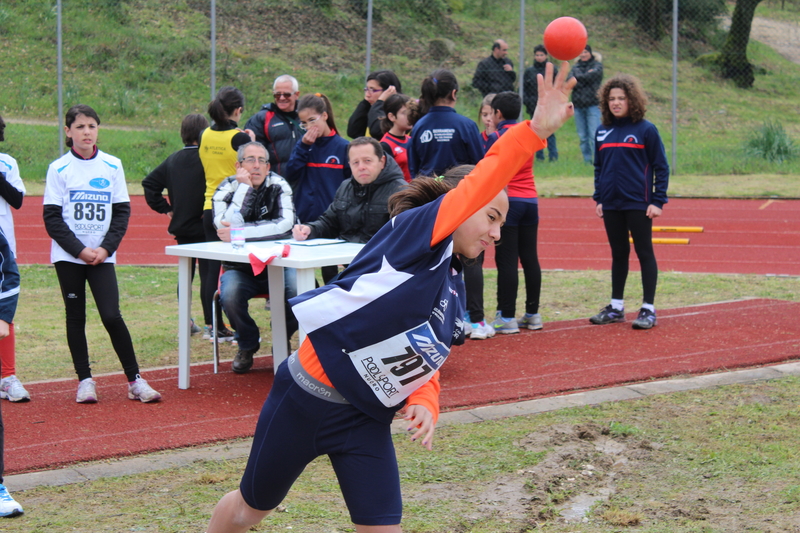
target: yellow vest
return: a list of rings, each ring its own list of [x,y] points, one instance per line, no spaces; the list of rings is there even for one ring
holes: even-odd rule
[[[204,168],[206,184],[204,210],[212,210],[212,196],[223,179],[236,174],[235,164],[237,160],[237,151],[231,147],[232,139],[240,130],[234,129],[222,131],[217,131],[207,128],[202,132],[199,148],[199,155]]]

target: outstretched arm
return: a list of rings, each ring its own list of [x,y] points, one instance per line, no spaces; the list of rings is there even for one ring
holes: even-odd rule
[[[561,127],[574,113],[573,104],[568,100],[576,80],[565,81],[568,64],[563,64],[559,75],[553,78],[553,64],[547,63],[545,77],[537,75],[539,97],[534,115],[528,126],[523,123],[512,128],[497,141],[469,175],[457,187],[446,194],[438,214],[431,240],[432,247],[454,232],[458,226],[495,197],[510,181],[521,166],[539,150],[546,146],[546,139]]]

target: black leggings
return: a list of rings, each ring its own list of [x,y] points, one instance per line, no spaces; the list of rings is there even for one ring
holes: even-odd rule
[[[205,315],[207,302],[209,307],[208,315],[206,315],[206,325],[210,325],[213,323],[207,320],[212,316],[210,309],[214,294],[217,290],[221,267],[221,261],[212,260],[208,260],[205,275],[205,280],[201,279],[201,301],[203,305]],[[203,226],[207,242],[220,241],[213,222],[213,210],[205,210],[203,213]],[[224,324],[222,313],[221,305],[217,305],[217,323],[221,325]],[[201,278],[204,276],[203,269],[201,265],[200,274]]]
[[[603,210],[603,219],[612,254],[612,299],[622,300],[624,296],[624,290],[629,268],[630,245],[629,238],[629,231],[634,243],[634,248],[640,263],[643,291],[643,302],[647,304],[653,304],[656,290],[658,275],[658,268],[652,244],[652,220],[646,216],[646,211],[640,210]]]
[[[501,239],[496,246],[495,259],[498,273],[497,286],[497,293],[498,309],[504,318],[513,318],[516,314],[516,304],[519,281],[518,265],[521,261],[525,280],[526,297],[525,304],[525,312],[531,314],[538,314],[542,279],[541,267],[538,258],[537,246],[538,224],[522,226],[503,226],[501,230]]]
[[[86,319],[86,282],[88,282],[103,324],[109,335],[113,346],[129,382],[135,380],[139,370],[130,334],[120,312],[119,303],[119,293],[114,263],[104,263],[94,266],[73,263],[66,261],[59,261],[54,264],[59,281],[66,310],[66,327],[67,339],[76,372],[79,380],[92,377],[85,331]]]

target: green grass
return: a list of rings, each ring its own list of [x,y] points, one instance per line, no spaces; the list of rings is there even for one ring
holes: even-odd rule
[[[149,0],[105,0],[100,3],[85,0],[65,5],[65,105],[86,102],[96,107],[105,126],[142,126],[142,132],[100,132],[101,148],[121,158],[134,185],[170,152],[180,147],[177,124],[186,113],[204,112],[209,100],[209,23],[206,4],[188,0],[166,3]],[[331,10],[319,10],[305,0],[220,1],[218,5],[218,46],[217,87],[231,83],[246,93],[245,118],[271,99],[271,80],[287,71],[301,80],[301,92],[323,91],[331,98],[341,129],[362,95],[365,33],[363,21],[344,0],[335,0]],[[767,120],[782,124],[791,139],[800,136],[800,118],[795,111],[800,97],[800,68],[761,43],[750,42],[748,57],[762,70],[753,89],[742,91],[693,64],[694,54],[713,49],[712,44],[682,41],[678,79],[679,93],[676,173],[702,183],[704,176],[715,176],[723,195],[737,192],[743,176],[793,176],[800,173],[800,160],[778,163],[744,155],[743,144],[751,132]],[[511,57],[518,63],[518,2],[450,1],[451,14],[442,20],[426,1],[375,2],[382,18],[376,23],[372,67],[395,69],[404,83],[404,92],[417,96],[420,80],[440,65],[453,70],[461,82],[457,111],[476,120],[480,95],[469,85],[477,61],[489,54],[489,43],[503,35],[511,45]],[[628,21],[610,15],[604,2],[552,1],[526,2],[526,62],[530,62],[531,47],[539,41],[546,23],[559,15],[579,16],[587,26],[594,49],[602,55],[607,78],[620,71],[640,77],[650,98],[648,118],[658,126],[672,162],[670,42],[649,42]],[[51,4],[29,0],[3,5],[0,15],[15,30],[0,33],[5,52],[0,59],[8,83],[0,85],[0,111],[6,118],[56,121],[54,15]],[[49,162],[56,158],[59,131],[52,127],[15,125],[9,128],[4,150],[19,159],[23,177],[36,189]],[[574,126],[569,122],[559,133],[560,164],[537,166],[537,178],[592,178],[592,169],[582,163]],[[438,65],[427,56],[428,40],[442,36],[455,42],[455,56]],[[758,14],[798,22],[797,2],[789,1],[783,11],[774,0],[760,4]],[[768,184],[750,194],[785,194]],[[281,20],[280,28],[295,27],[296,31],[279,31],[265,20]],[[692,196],[692,181],[679,194]]]

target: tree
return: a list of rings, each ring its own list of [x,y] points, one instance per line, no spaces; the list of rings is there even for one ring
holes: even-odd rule
[[[746,52],[756,7],[762,0],[737,0],[732,17],[731,25],[726,41],[721,50],[716,62],[724,78],[733,80],[739,88],[751,88],[754,82],[753,65],[748,61]]]

